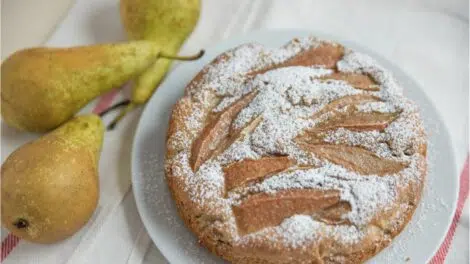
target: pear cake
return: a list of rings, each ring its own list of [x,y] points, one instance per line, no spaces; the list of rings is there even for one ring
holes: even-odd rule
[[[269,49],[259,44],[245,44],[223,53],[202,69],[186,87],[185,94],[173,108],[167,137],[166,178],[180,215],[186,224],[197,236],[201,244],[212,252],[233,263],[362,263],[385,248],[409,221],[419,202],[426,174],[426,155],[427,139],[417,105],[403,96],[402,88],[390,73],[370,57],[333,42],[311,37],[292,40],[280,48]]]

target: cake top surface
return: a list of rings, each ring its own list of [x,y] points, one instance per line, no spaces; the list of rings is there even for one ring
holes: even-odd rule
[[[335,43],[311,37],[294,40],[279,49],[269,49],[257,44],[246,44],[222,54],[204,69],[187,88],[186,94],[175,109],[187,107],[188,111],[174,111],[173,117],[181,115],[180,125],[169,134],[168,143],[169,153],[167,158],[172,177],[180,178],[189,199],[205,214],[213,216],[218,220],[212,223],[228,230],[231,242],[243,244],[266,238],[295,248],[316,240],[320,235],[351,243],[357,242],[367,232],[365,227],[377,224],[378,219],[404,205],[401,201],[405,187],[422,182],[426,155],[426,138],[417,106],[403,96],[403,89],[389,72],[368,56],[354,51]]]

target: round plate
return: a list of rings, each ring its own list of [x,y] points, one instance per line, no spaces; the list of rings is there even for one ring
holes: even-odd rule
[[[369,54],[385,67],[392,71],[405,90],[405,94],[419,105],[429,136],[429,172],[421,202],[411,221],[402,233],[394,239],[393,243],[368,262],[381,263],[427,263],[441,243],[451,222],[457,199],[458,181],[455,163],[449,135],[441,118],[421,88],[401,70],[379,56],[353,43],[326,35],[302,31],[263,31],[228,39],[206,50],[206,55],[198,61],[183,63],[168,76],[148,103],[142,115],[135,135],[132,153],[132,177],[134,193],[138,209],[144,224],[153,241],[170,263],[225,263],[221,259],[213,255],[197,243],[197,238],[185,227],[176,210],[174,202],[165,182],[164,167],[166,136],[169,118],[173,104],[183,95],[184,88],[203,67],[219,54],[229,49],[248,42],[257,42],[269,47],[279,47],[295,37],[312,35],[337,41],[356,50]]]

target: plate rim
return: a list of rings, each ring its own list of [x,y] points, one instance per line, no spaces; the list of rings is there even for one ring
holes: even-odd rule
[[[205,48],[206,51],[215,50],[219,47],[239,39],[253,38],[257,35],[271,35],[294,34],[300,37],[310,35],[317,36],[323,39],[329,39],[343,43],[347,46],[355,46],[367,51],[367,55],[369,55],[373,58],[379,58],[391,65],[405,75],[410,82],[421,91],[427,101],[432,102],[422,87],[415,79],[396,64],[377,52],[353,41],[348,40],[336,35],[319,31],[312,31],[303,29],[288,28],[284,29],[264,29],[256,30],[234,35],[227,38],[219,40]],[[157,89],[146,104],[139,117],[132,141],[130,166],[133,195],[136,203],[137,210],[147,233],[156,247],[170,264],[168,255],[162,248],[152,232],[149,232],[150,221],[143,204],[139,198],[143,195],[140,188],[137,188],[138,176],[142,173],[137,171],[137,156],[139,155],[137,150],[138,146],[137,142],[143,126],[143,118],[149,111],[149,106],[157,95],[163,92],[159,89]],[[451,214],[447,219],[445,232],[441,237],[434,247],[433,254],[428,257],[426,263],[430,261],[437,252],[444,241],[448,231],[452,223],[457,205],[460,186],[458,166],[455,157],[454,145],[447,126],[439,110],[432,103],[432,106],[435,110],[437,118],[444,126],[440,132],[444,131],[446,137],[449,144],[450,159],[452,160],[453,176],[456,183],[456,189],[453,193],[452,202],[449,206]],[[167,74],[171,75],[185,67],[190,67],[183,64],[178,64]],[[168,75],[159,86],[164,86],[168,81]],[[405,226],[403,231],[411,223],[411,219]],[[415,215],[419,205],[412,214]],[[424,182],[428,182],[428,176]],[[393,241],[386,248],[392,245]],[[429,154],[427,158],[429,160]]]

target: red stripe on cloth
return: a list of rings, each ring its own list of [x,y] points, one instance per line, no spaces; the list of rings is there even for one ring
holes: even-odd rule
[[[460,177],[460,183],[459,194],[456,211],[451,225],[448,231],[444,241],[441,245],[439,249],[433,258],[430,262],[430,264],[440,264],[444,263],[444,261],[447,255],[452,241],[455,234],[456,229],[461,217],[465,203],[469,193],[469,161],[470,157],[468,155],[465,163],[464,168]]]
[[[93,113],[98,114],[102,112],[104,110],[109,107],[113,100],[115,98],[119,91],[119,89],[113,89],[113,90],[102,96],[97,104],[93,110]]]
[[[3,262],[13,249],[16,247],[20,240],[21,239],[17,237],[10,233],[9,233],[6,238],[2,241],[0,259],[0,263]],[[96,114],[100,113],[108,107],[109,107],[118,93],[120,89],[113,89],[113,90],[102,96],[101,97],[98,102],[95,106],[92,112]]]
[[[16,246],[19,242],[20,240],[21,239],[17,237],[10,233],[7,236],[2,242],[1,247],[1,255],[0,262],[3,262],[4,260],[9,254]]]

